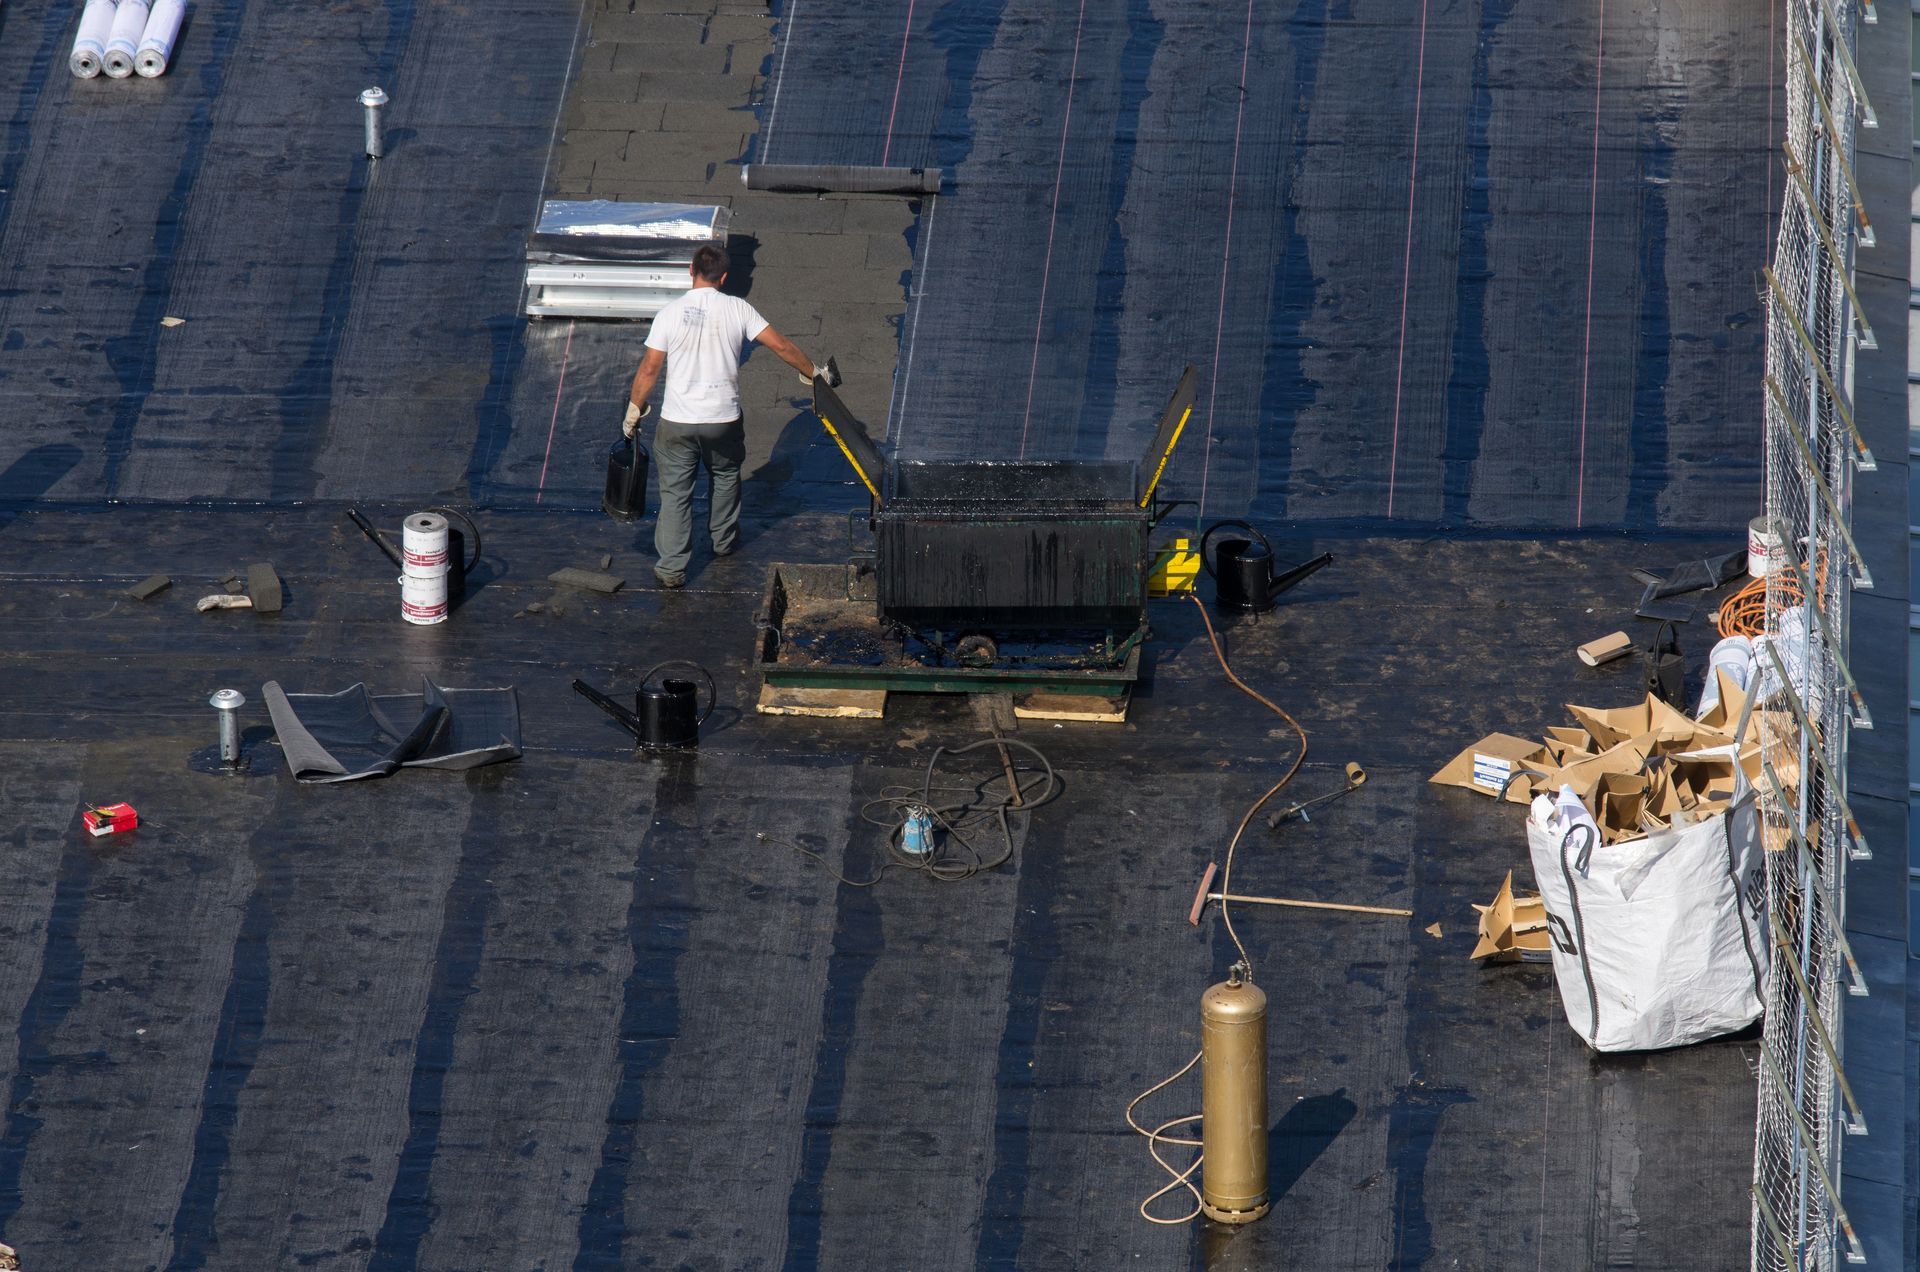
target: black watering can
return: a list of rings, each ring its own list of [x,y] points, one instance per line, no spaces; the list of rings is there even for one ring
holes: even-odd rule
[[[480,558],[481,540],[477,525],[470,515],[447,507],[433,507],[424,511],[439,513],[448,520],[448,586],[450,603],[456,605],[464,598],[466,577],[477,565]],[[347,515],[369,540],[384,553],[396,569],[405,570],[402,552],[393,546],[391,539],[401,537],[400,532],[387,532],[374,527],[357,509],[347,508]],[[463,523],[471,535],[471,544],[467,533],[456,522]]]
[[[711,675],[700,665],[686,660],[671,660],[656,665],[646,673],[634,699],[634,709],[630,711],[618,701],[576,678],[571,686],[633,734],[641,748],[651,751],[697,748],[699,727],[712,712],[718,696]],[[689,679],[659,675],[667,668],[689,668],[706,681],[707,699],[704,711],[700,708],[697,682]]]
[[[608,454],[603,499],[603,511],[618,521],[629,522],[643,516],[646,510],[645,498],[650,459],[648,451],[637,439],[623,436],[613,444]]]
[[[1305,563],[1290,568],[1275,577],[1273,548],[1260,532],[1246,521],[1230,520],[1216,523],[1204,532],[1199,547],[1203,565],[1216,581],[1216,603],[1223,608],[1259,614],[1271,609],[1276,598],[1332,562],[1332,555],[1324,553]],[[1207,545],[1218,532],[1234,528],[1251,537],[1222,537],[1210,557]]]

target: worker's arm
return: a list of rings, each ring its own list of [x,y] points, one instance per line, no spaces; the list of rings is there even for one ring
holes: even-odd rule
[[[665,352],[649,347],[634,377],[629,395],[630,404],[642,407],[654,391],[665,362]]]
[[[649,399],[652,395],[665,361],[665,352],[649,347],[634,377],[629,394],[629,404],[625,416],[623,431],[628,438],[635,435],[638,423],[650,410]]]
[[[755,339],[807,379],[811,380],[818,369],[813,361],[795,344],[769,325],[763,329]]]

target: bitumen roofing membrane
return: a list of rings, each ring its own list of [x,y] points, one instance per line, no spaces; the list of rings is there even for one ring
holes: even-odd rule
[[[1593,1056],[1566,1025],[1547,967],[1472,965],[1475,911],[1526,858],[1518,810],[1425,780],[1467,742],[1638,697],[1636,664],[1583,668],[1573,646],[1636,621],[1632,573],[1736,548],[1758,508],[1761,327],[1780,51],[1748,7],[1304,0],[1280,10],[1199,2],[589,3],[194,5],[165,78],[71,80],[71,5],[11,0],[0,9],[0,798],[0,1233],[31,1269],[212,1268],[1744,1268],[1757,1035],[1645,1055]],[[749,459],[741,550],[655,590],[650,531],[600,514],[600,468],[641,343],[638,326],[519,318],[521,251],[541,195],[730,201],[738,290],[816,357],[838,356],[849,402],[902,459],[1134,458],[1183,366],[1199,367],[1202,405],[1166,479],[1174,529],[1247,516],[1288,560],[1336,557],[1264,617],[1215,616],[1235,671],[1300,719],[1311,745],[1287,801],[1329,791],[1356,760],[1371,780],[1306,823],[1248,832],[1234,890],[1412,909],[1413,918],[1240,910],[1235,922],[1268,995],[1273,1213],[1248,1227],[1147,1225],[1134,1207],[1164,1181],[1121,1111],[1197,1048],[1199,997],[1235,957],[1217,917],[1185,921],[1200,873],[1296,751],[1291,730],[1226,682],[1191,601],[1154,602],[1143,677],[1124,724],[1017,724],[1061,774],[1059,798],[1015,819],[1011,863],[953,884],[899,871],[857,888],[886,852],[862,805],[920,776],[934,747],[984,737],[991,712],[960,697],[895,696],[881,721],[758,715],[754,616],[773,563],[844,560],[859,489],[787,370],[761,354],[744,373]],[[1855,653],[1879,729],[1855,738],[1853,796],[1877,856],[1854,866],[1848,928],[1876,994],[1847,1005],[1848,1069],[1875,1133],[1846,1149],[1846,1203],[1880,1268],[1913,1249],[1902,664]],[[424,676],[450,688],[517,687],[525,755],[495,767],[307,787],[281,766],[258,691],[416,693]],[[1877,583],[1855,601],[1855,650],[1893,651],[1905,632],[1905,141],[1897,136],[1860,161],[1881,242],[1861,275],[1880,350],[1859,354],[1855,401],[1881,470],[1859,478],[1855,526]],[[384,526],[436,503],[472,509],[484,538],[466,599],[441,627],[403,624],[392,567],[345,518],[350,503]],[[710,668],[720,692],[697,753],[647,758],[568,682],[623,688],[672,657]],[[951,190],[926,201],[743,194],[738,161],[940,164]],[[248,777],[197,773],[221,686],[246,691]],[[195,613],[193,599],[263,559],[286,581],[284,611]],[[1905,118],[1901,49],[1868,31],[1861,58],[1883,120]],[[358,92],[390,92],[388,157],[361,158]],[[89,839],[81,808],[125,799],[141,814],[132,835]],[[612,557],[615,595],[558,588],[547,575]],[[1695,690],[1711,637],[1705,610],[1680,631]],[[1198,1111],[1191,1079],[1148,1110]],[[144,602],[125,589],[158,571],[174,586]]]

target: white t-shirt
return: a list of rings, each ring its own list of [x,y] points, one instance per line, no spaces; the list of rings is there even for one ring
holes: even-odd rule
[[[653,319],[645,346],[666,353],[665,388],[661,416],[674,422],[693,424],[729,422],[741,415],[737,374],[746,346],[770,325],[748,302],[710,287],[699,287],[666,304]]]

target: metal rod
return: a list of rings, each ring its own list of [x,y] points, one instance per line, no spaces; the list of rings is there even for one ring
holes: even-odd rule
[[[1293,899],[1218,893],[1207,893],[1207,900],[1288,907],[1305,908],[1406,917],[1412,917],[1413,910],[1352,904],[1319,902]]]
[[[1834,1080],[1853,1119],[1843,1127],[1848,1135],[1866,1135],[1868,1130],[1864,1114],[1845,1075],[1838,1052],[1819,1009],[1818,1004],[1778,916],[1770,911],[1769,918],[1777,949],[1784,958],[1806,1006],[1806,1019],[1812,1026],[1832,1071]]]
[[[1872,860],[1872,854],[1844,793],[1845,788],[1829,765],[1821,745],[1814,745],[1824,741],[1814,729],[1772,641],[1768,640],[1765,648],[1779,678],[1781,689],[1794,716],[1811,755],[1827,782],[1827,796],[1835,800],[1845,820],[1847,831],[1854,843],[1848,854],[1852,860]],[[1812,670],[1809,656],[1809,677]]]

